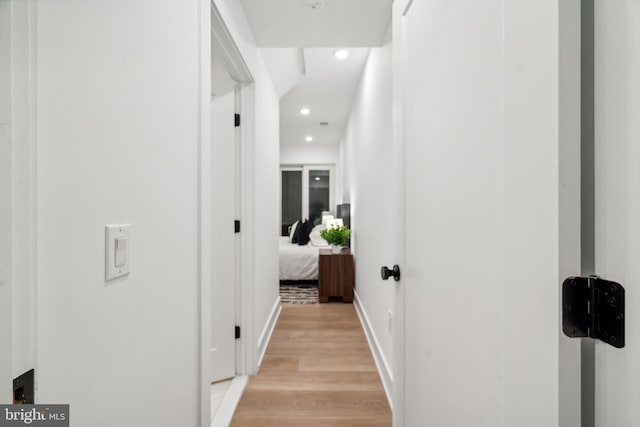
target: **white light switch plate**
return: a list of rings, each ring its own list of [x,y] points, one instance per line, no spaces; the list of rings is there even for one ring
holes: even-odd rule
[[[130,234],[130,224],[113,224],[105,226],[105,237],[106,241],[105,250],[106,254],[105,259],[105,280],[107,281],[129,274],[131,261],[130,252],[131,243]]]

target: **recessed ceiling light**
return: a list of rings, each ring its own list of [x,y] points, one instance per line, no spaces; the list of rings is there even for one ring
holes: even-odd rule
[[[313,141],[313,137],[312,136],[308,136],[304,139],[308,142],[312,142]]]
[[[320,177],[315,177],[316,182],[317,181],[320,181]]]
[[[327,2],[327,0],[307,0],[306,2],[309,7],[313,9],[321,9],[325,7]]]
[[[337,59],[345,59],[349,56],[349,52],[347,50],[342,49],[335,51],[335,53],[334,54]]]
[[[310,109],[306,108],[302,108],[300,111],[300,113],[304,115],[308,115],[310,113]]]

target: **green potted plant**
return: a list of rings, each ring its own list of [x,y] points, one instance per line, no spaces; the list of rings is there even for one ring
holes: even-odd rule
[[[323,238],[331,245],[331,249],[333,253],[340,253],[343,245],[347,242],[350,237],[351,233],[350,229],[345,226],[330,226],[321,231],[321,237]]]

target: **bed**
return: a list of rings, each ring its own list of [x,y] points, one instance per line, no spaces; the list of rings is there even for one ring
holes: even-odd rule
[[[319,249],[329,247],[326,241],[320,235],[320,230],[322,226],[316,226],[309,235],[310,239],[308,243],[303,245],[292,243],[290,236],[281,236],[279,247],[280,271],[280,281],[309,281],[318,279],[318,261]]]
[[[292,242],[298,222],[291,226],[291,230],[286,230],[283,223],[283,234],[288,234],[280,237],[279,249],[280,267],[280,282],[299,281],[317,281],[318,277],[318,272],[319,250],[323,248],[329,248],[327,242],[321,237],[320,232],[324,227],[320,225],[315,226],[310,232],[308,236],[309,240],[308,243],[301,245]],[[342,219],[345,226],[350,227],[350,204],[342,204],[337,206],[338,218]]]

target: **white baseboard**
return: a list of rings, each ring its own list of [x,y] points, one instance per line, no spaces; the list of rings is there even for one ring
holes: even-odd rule
[[[277,320],[282,309],[280,296],[278,296],[273,306],[266,324],[261,333],[258,342],[258,360],[257,367],[259,368],[263,359],[265,353],[270,339],[276,324]]]
[[[391,409],[393,410],[393,401],[392,397],[393,383],[393,374],[377,339],[365,310],[360,301],[360,300],[358,295],[354,288],[354,300],[353,302],[367,339],[369,346],[371,350]]]
[[[242,396],[248,382],[249,377],[245,375],[246,376],[238,376],[234,377],[215,415],[210,424],[211,427],[228,427],[232,419],[238,404]]]
[[[232,381],[211,423],[210,427],[228,427],[232,419],[238,404],[248,383],[249,377],[245,375],[241,376],[236,376]],[[260,335],[258,342],[258,368],[260,365],[265,353],[269,341],[282,308],[281,305],[280,296],[278,296],[273,306],[268,319]]]

